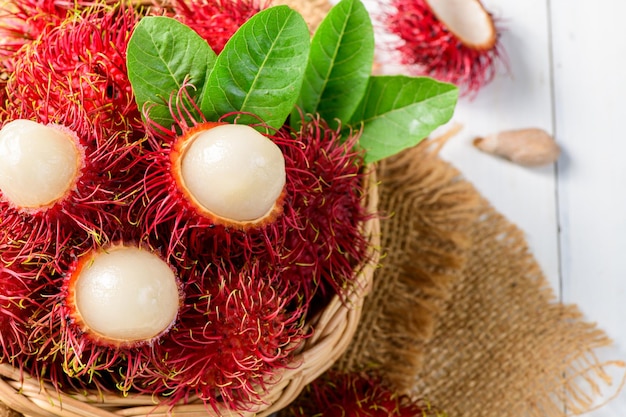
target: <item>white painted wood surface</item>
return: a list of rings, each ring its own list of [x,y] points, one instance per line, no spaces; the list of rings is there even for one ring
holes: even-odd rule
[[[594,322],[614,339],[615,347],[600,354],[600,358],[626,360],[626,173],[626,136],[623,132],[626,119],[626,26],[622,21],[626,13],[626,2],[622,0],[597,0],[593,2],[578,0],[482,0],[502,27],[501,38],[510,70],[501,65],[496,79],[473,99],[462,98],[453,119],[465,128],[445,146],[443,156],[457,166],[496,208],[525,232],[529,245],[558,297],[564,302],[578,304],[587,321]],[[564,154],[554,166],[530,169],[521,167],[480,152],[470,144],[474,137],[502,130],[537,126],[553,133]],[[626,390],[603,407],[589,413],[587,417],[626,417]],[[608,399],[620,383],[620,374],[616,369],[613,389],[606,392],[604,400]],[[366,0],[366,4],[375,12],[380,2]]]

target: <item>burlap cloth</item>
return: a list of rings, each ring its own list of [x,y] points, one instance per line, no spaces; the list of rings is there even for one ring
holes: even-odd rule
[[[352,345],[336,366],[341,370],[373,369],[382,374],[396,390],[418,397],[425,397],[453,417],[562,416],[584,412],[593,407],[602,386],[611,382],[606,370],[610,366],[624,367],[621,361],[600,363],[595,351],[612,343],[607,336],[593,324],[585,322],[576,306],[559,303],[528,248],[522,232],[496,211],[456,169],[439,158],[437,148],[441,143],[428,142],[383,162],[379,167],[381,212],[388,216],[382,223],[383,265],[376,275],[371,295],[366,298],[363,318]]]

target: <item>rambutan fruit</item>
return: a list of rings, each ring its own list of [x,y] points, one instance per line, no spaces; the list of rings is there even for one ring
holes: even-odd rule
[[[403,64],[416,74],[432,76],[442,81],[454,83],[463,89],[466,94],[475,93],[482,87],[491,81],[495,75],[495,64],[501,55],[501,47],[499,43],[499,36],[491,14],[484,7],[480,0],[392,0],[391,9],[384,18],[384,25],[387,31],[399,37],[400,41],[396,47]]]
[[[0,62],[5,71],[12,72],[16,69],[14,59],[18,51],[26,44],[37,38],[45,31],[57,26],[70,15],[73,11],[105,4],[101,1],[87,0],[8,0],[3,2],[0,8]]]
[[[147,116],[147,137],[146,150],[137,162],[138,169],[145,173],[144,177],[127,192],[135,197],[131,209],[133,216],[132,223],[137,223],[144,235],[158,234],[164,229],[169,237],[167,256],[194,244],[183,241],[192,229],[194,238],[211,240],[214,235],[227,229],[234,239],[244,247],[250,247],[239,239],[245,236],[245,231],[263,230],[265,226],[274,222],[282,213],[286,178],[286,162],[276,137],[262,134],[252,126],[222,122],[208,122],[200,113],[189,94],[189,86],[185,85],[172,100],[171,106],[174,123],[169,129],[159,125]],[[282,141],[296,147],[293,140]]]
[[[73,130],[55,123],[45,124],[23,119],[15,119],[5,124],[0,131],[0,223],[3,232],[0,240],[17,250],[4,254],[5,262],[16,262],[18,258],[27,261],[31,257],[47,253],[50,259],[55,260],[64,246],[90,247],[113,239],[123,227],[120,222],[125,202],[119,197],[124,177],[132,175],[131,167],[138,146],[127,139],[127,132],[119,132],[108,137],[96,145],[87,141]],[[18,257],[14,260],[6,259],[9,253]]]
[[[305,337],[300,302],[296,294],[285,289],[274,267],[267,264],[257,263],[239,268],[225,260],[220,264],[210,265],[198,274],[198,278],[187,283],[185,290],[186,296],[178,323],[154,349],[156,368],[144,368],[145,374],[135,379],[138,389],[147,393],[162,395],[172,404],[192,398],[201,398],[206,405],[217,409],[219,403],[226,405],[231,411],[242,411],[262,402],[264,391],[270,383],[275,383],[279,372],[289,366],[292,352]]]
[[[216,53],[220,53],[227,42],[241,25],[269,4],[268,0],[176,0],[169,3],[168,7],[172,12],[173,17],[192,28],[204,39]]]
[[[9,112],[20,112],[23,118],[29,118],[48,123],[54,122],[72,127],[70,123],[61,123],[57,118],[85,118],[85,132],[75,129],[80,135],[87,134],[94,140],[105,138],[113,132],[130,128],[138,129],[137,135],[141,136],[143,124],[135,102],[126,67],[126,50],[132,31],[140,18],[139,13],[123,3],[116,6],[95,2],[94,6],[83,10],[77,5],[76,13],[69,13],[67,18],[42,32],[22,49],[16,60],[20,70],[9,74],[7,89]]]
[[[7,100],[2,109],[2,126],[8,130],[20,119],[19,126],[40,124],[36,131],[63,132],[73,139],[80,158],[67,154],[64,160],[52,159],[52,154],[39,151],[21,155],[23,163],[15,173],[24,181],[29,181],[33,188],[19,190],[24,193],[54,192],[47,182],[54,178],[69,187],[46,201],[25,205],[10,199],[10,190],[1,189],[0,211],[3,229],[10,231],[8,240],[23,247],[22,254],[47,250],[46,245],[98,245],[110,240],[120,227],[125,205],[121,191],[127,188],[127,183],[137,181],[132,167],[141,152],[143,125],[126,75],[125,52],[127,43],[138,16],[130,7],[98,5],[69,17],[57,26],[45,31],[22,49],[18,61],[21,69],[11,75],[6,85]],[[37,141],[23,134],[19,142],[24,145],[44,142],[53,147],[46,134]],[[66,173],[71,179],[62,180],[61,170],[79,166],[77,173]],[[17,158],[8,147],[6,158]],[[24,165],[32,168],[31,175],[21,169]],[[52,163],[60,170],[45,172],[44,168],[52,169]],[[31,176],[32,172],[39,172],[38,176]]]
[[[65,374],[54,376],[76,381],[89,380],[99,387],[102,380],[115,381],[121,391],[126,391],[130,388],[133,378],[141,369],[149,364],[153,347],[172,327],[178,318],[183,297],[180,273],[155,250],[144,244],[119,243],[71,256],[72,261],[66,256],[66,268],[57,280],[41,309],[38,320],[31,324],[30,342],[37,347],[37,361],[32,365],[34,373],[45,376],[45,368],[50,361],[58,361]],[[56,380],[52,383],[58,386],[60,381]]]
[[[294,133],[296,141],[302,145],[301,149],[285,148],[286,161],[290,161],[285,206],[289,208],[289,215],[284,218],[285,237],[282,251],[285,279],[303,283],[306,294],[316,292],[319,296],[328,297],[337,294],[344,296],[353,289],[355,276],[367,260],[370,243],[360,227],[376,213],[368,213],[366,207],[367,192],[366,187],[367,169],[364,165],[362,152],[357,148],[360,132],[345,130],[340,126],[333,128],[317,116],[303,121],[300,130]]]
[[[309,385],[295,402],[279,413],[279,417],[308,417],[312,416],[321,417],[445,417],[444,413],[432,406],[424,400],[414,400],[407,396],[396,393],[385,385],[381,378],[363,373],[350,373],[334,371],[329,371]]]

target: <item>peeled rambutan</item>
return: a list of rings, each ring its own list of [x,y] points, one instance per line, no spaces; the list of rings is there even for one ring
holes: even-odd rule
[[[219,403],[226,405],[230,410],[241,411],[261,402],[266,385],[275,382],[279,372],[289,365],[292,353],[304,336],[301,305],[296,294],[284,288],[273,265],[257,263],[239,268],[225,260],[220,264],[208,265],[197,277],[186,284],[185,292],[186,296],[178,323],[154,350],[156,368],[145,368],[145,373],[135,380],[138,390],[165,396],[171,404],[191,398],[201,398],[207,405],[217,409]]]
[[[207,42],[216,53],[220,53],[223,49],[225,44],[242,24],[269,4],[268,0],[175,0],[168,4],[172,16],[193,29]]]
[[[131,168],[137,145],[129,140],[127,132],[117,132],[95,145],[65,126],[54,123],[45,124],[25,119],[16,119],[5,124],[0,131],[0,225],[3,231],[0,241],[16,249],[12,254],[25,259],[32,255],[49,252],[52,259],[58,258],[58,253],[64,246],[89,247],[111,240],[124,228],[120,221],[125,203],[120,196],[120,190],[124,183],[119,184],[121,178],[132,175]]]
[[[416,401],[407,396],[398,394],[389,388],[385,386],[381,378],[363,373],[344,373],[330,370],[308,386],[296,401],[279,413],[280,417],[307,417],[311,416],[328,417],[444,417],[445,413],[433,407],[427,402],[422,400]]]
[[[395,47],[399,53],[402,63],[416,74],[431,76],[442,81],[454,83],[463,89],[466,94],[476,93],[479,89],[491,81],[495,75],[495,64],[501,55],[498,33],[491,15],[484,7],[480,0],[392,0],[390,10],[384,18],[384,25],[387,31],[397,36],[400,40]]]
[[[69,17],[57,26],[45,31],[21,50],[18,62],[21,69],[9,77],[6,88],[7,98],[1,112],[3,138],[10,135],[12,143],[31,150],[18,156],[13,151],[18,148],[4,146],[3,173],[11,176],[8,184],[0,185],[0,208],[2,229],[10,231],[6,242],[22,247],[22,254],[47,250],[46,245],[56,245],[58,250],[64,245],[96,245],[111,240],[121,227],[126,203],[122,197],[122,190],[137,179],[132,168],[141,150],[143,126],[126,74],[125,53],[127,43],[138,16],[132,8],[121,6],[103,6],[90,8]],[[9,185],[19,185],[20,200],[13,198]],[[22,204],[26,193],[34,197],[34,202]],[[52,179],[57,179],[59,190],[49,186]],[[14,172],[7,173],[9,159],[14,166]],[[42,152],[43,142],[51,152]],[[53,142],[49,137],[64,137]]]
[[[97,385],[103,379],[114,380],[120,390],[127,391],[142,368],[149,365],[153,345],[170,330],[178,318],[182,298],[180,273],[155,250],[144,244],[119,243],[66,257],[66,268],[51,288],[37,320],[31,324],[30,342],[37,347],[37,360],[32,366],[34,374],[45,375],[44,369],[49,361],[57,361],[65,375],[54,375],[53,384],[59,385],[58,377],[76,381],[91,380]]]
[[[175,123],[169,129],[159,125],[147,117],[147,137],[146,150],[137,162],[138,169],[145,173],[144,177],[127,192],[135,197],[131,209],[132,223],[137,223],[143,234],[169,235],[167,257],[195,244],[185,238],[191,235],[197,240],[212,240],[216,233],[229,233],[236,244],[249,249],[245,232],[252,230],[262,230],[282,215],[286,174],[286,162],[276,137],[262,134],[252,126],[206,121],[197,108],[185,109],[185,103],[195,106],[187,90],[190,86],[183,86],[171,106]],[[294,141],[283,140],[284,146],[296,146]],[[210,248],[205,247],[202,252],[211,252]],[[218,246],[227,246],[225,241]],[[201,254],[191,253],[191,257]]]

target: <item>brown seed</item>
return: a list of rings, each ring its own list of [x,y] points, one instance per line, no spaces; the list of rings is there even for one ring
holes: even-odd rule
[[[474,139],[473,144],[479,149],[485,152],[502,157],[520,165],[529,166],[539,166],[554,163],[558,158],[560,154],[560,149],[553,137],[542,129],[534,128],[504,131],[497,133]]]

